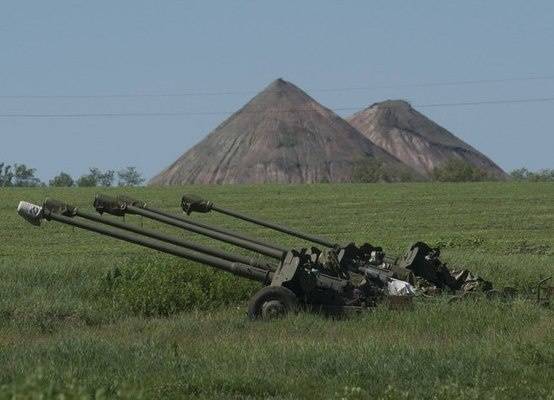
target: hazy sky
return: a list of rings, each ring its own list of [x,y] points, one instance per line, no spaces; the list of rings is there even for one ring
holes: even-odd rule
[[[0,8],[0,161],[25,163],[36,168],[44,180],[62,170],[78,176],[92,166],[115,169],[129,165],[137,166],[148,178],[161,170],[225,119],[219,112],[234,111],[278,76],[291,81],[330,108],[362,108],[374,102],[392,98],[404,98],[417,105],[517,99],[554,98],[554,1],[390,1],[218,1],[46,1],[2,0]],[[428,107],[418,109],[509,170],[517,167],[554,168],[554,131],[552,124],[554,101],[502,104]],[[503,82],[420,86],[416,84],[507,79]],[[135,114],[186,112],[193,115],[139,116]],[[63,117],[38,118],[37,114],[67,115]],[[157,95],[200,93],[205,95],[159,96]],[[355,90],[327,91],[326,89],[359,88]],[[129,116],[97,116],[116,113]],[[549,79],[511,80],[536,77]]]

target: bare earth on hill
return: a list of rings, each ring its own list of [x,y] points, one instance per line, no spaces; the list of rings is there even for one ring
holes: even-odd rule
[[[347,119],[353,126],[374,143],[423,175],[429,177],[434,169],[450,159],[459,159],[479,168],[496,178],[506,178],[506,173],[490,159],[454,135],[411,107],[409,103],[399,100],[390,100],[374,104]]]
[[[407,168],[394,157],[374,144],[332,111],[324,107],[293,84],[278,78],[256,96],[240,110],[227,119],[205,138],[149,182],[153,185],[192,184],[276,183],[347,182],[351,180],[354,165],[360,161],[376,159],[392,169]]]

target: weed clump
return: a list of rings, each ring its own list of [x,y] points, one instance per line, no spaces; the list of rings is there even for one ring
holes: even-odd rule
[[[132,259],[124,265],[117,266],[107,272],[102,278],[101,287],[106,296],[111,298],[113,306],[121,312],[150,317],[165,317],[182,311],[214,309],[226,305],[239,303],[247,300],[259,285],[257,283],[235,277],[219,271],[195,265],[179,260],[172,260],[163,256],[154,256],[144,259]]]

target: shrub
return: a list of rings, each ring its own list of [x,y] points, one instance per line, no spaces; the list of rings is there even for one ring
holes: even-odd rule
[[[36,170],[35,168],[29,168],[24,164],[15,164],[12,166],[4,163],[0,163],[0,187],[9,187],[13,186],[22,187],[35,187],[41,185],[41,181],[35,176]]]
[[[295,147],[298,143],[296,135],[288,133],[285,133],[280,136],[278,141],[277,148],[279,148],[283,147],[288,148]]]
[[[93,167],[89,169],[89,174],[82,175],[76,182],[77,186],[82,187],[88,187],[103,186],[108,187],[112,185],[114,180],[114,176],[115,172],[112,170],[107,170],[103,172],[98,168]]]
[[[142,184],[145,180],[140,172],[134,167],[127,167],[117,172],[118,178],[118,186],[138,186]]]
[[[49,186],[58,187],[69,187],[74,186],[74,181],[72,177],[68,174],[64,172],[61,172],[61,173],[53,178],[49,181]]]
[[[525,168],[521,168],[519,169],[513,170],[510,174],[512,178],[517,181],[543,182],[554,182],[554,169],[542,169],[534,172],[529,170]]]
[[[384,182],[388,182],[392,180],[391,176],[381,161],[373,159],[368,159],[361,161],[357,162],[354,166],[353,173],[353,181],[356,182],[367,183]]]
[[[455,159],[450,159],[440,166],[434,168],[431,175],[433,180],[443,182],[465,182],[478,181],[493,180],[493,177],[489,175],[486,171],[474,166],[463,160]]]
[[[122,311],[145,316],[168,316],[178,312],[196,309],[208,309],[240,302],[247,300],[259,285],[253,282],[235,277],[229,274],[206,267],[202,267],[195,265],[188,265],[185,261],[171,259],[163,256],[153,256],[147,259],[133,260],[123,266],[117,267],[107,272],[102,281],[102,287],[106,294],[112,298],[114,306]]]
[[[13,174],[12,167],[11,165],[8,165],[4,163],[0,163],[0,187],[7,187],[12,185]]]
[[[364,159],[366,160],[358,161],[354,166],[352,176],[352,181],[355,182],[365,183],[388,182],[408,182],[417,180],[415,174],[407,168],[401,168],[403,167],[395,168],[390,166],[386,166],[382,161],[374,159]]]

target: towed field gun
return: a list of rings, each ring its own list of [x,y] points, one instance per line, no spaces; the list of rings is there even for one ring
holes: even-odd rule
[[[252,217],[221,207],[195,196],[187,195],[182,197],[181,206],[187,217],[165,212],[151,207],[145,202],[124,196],[113,197],[97,194],[93,204],[99,215],[81,210],[74,206],[57,200],[46,199],[41,206],[21,201],[17,211],[25,219],[35,225],[40,225],[42,220],[59,222],[197,262],[258,282],[264,285],[248,302],[248,315],[251,319],[268,318],[286,313],[299,307],[333,313],[366,309],[386,300],[393,306],[410,305],[415,288],[456,291],[477,290],[490,290],[493,285],[464,271],[454,275],[439,259],[440,252],[421,242],[414,244],[404,256],[393,260],[386,257],[382,249],[366,243],[358,247],[353,243],[342,246],[326,239]],[[207,213],[212,211],[278,231],[313,243],[323,247],[291,249],[237,232],[197,221],[188,217],[192,212]],[[255,257],[223,251],[176,236],[119,221],[101,214],[116,216],[136,215],[236,246],[257,254]]]
[[[359,261],[364,257],[371,257],[373,247],[368,245],[357,248],[353,246],[340,247],[322,238],[306,234],[284,227],[258,220],[224,209],[216,209],[233,216],[243,219],[325,246],[325,251],[314,247],[307,249],[290,249],[239,233],[152,208],[144,202],[124,196],[112,197],[97,195],[94,201],[94,207],[98,213],[119,216],[134,214],[258,253],[258,257],[250,257],[213,248],[172,235],[130,224],[85,211],[58,200],[46,199],[41,206],[21,201],[17,213],[35,225],[39,225],[43,219],[62,223],[167,253],[226,271],[239,276],[257,281],[265,285],[251,299],[248,306],[249,318],[264,318],[285,313],[299,306],[331,312],[362,309],[373,306],[388,296],[406,296],[406,300],[413,293],[409,284],[393,278],[391,272]],[[182,206],[186,213],[215,210],[211,203],[189,196],[183,196]],[[354,247],[357,251],[357,257],[352,256]]]

